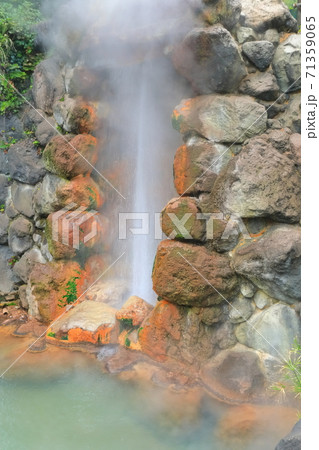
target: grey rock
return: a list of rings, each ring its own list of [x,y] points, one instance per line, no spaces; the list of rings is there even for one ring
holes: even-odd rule
[[[5,212],[7,216],[11,219],[12,219],[18,216],[19,214],[19,213],[15,208],[12,201],[11,196],[9,196],[7,202]]]
[[[47,116],[45,112],[43,110],[34,108],[30,106],[27,106],[24,110],[22,116],[22,118],[25,130],[26,130],[30,131],[35,129],[37,125],[39,125]]]
[[[0,151],[0,173],[8,175],[9,174],[8,165],[8,156],[6,152]]]
[[[15,254],[21,254],[31,248],[33,243],[32,238],[32,234],[34,230],[34,227],[31,221],[21,216],[19,216],[11,222],[9,227],[8,238],[9,246]]]
[[[240,27],[237,31],[237,39],[239,43],[239,44],[243,44],[243,43],[252,41],[257,40],[257,36],[253,29],[248,27]]]
[[[243,281],[240,286],[240,290],[242,295],[247,298],[252,298],[254,295],[256,291],[256,288],[251,282],[247,281]]]
[[[286,40],[279,45],[276,51],[273,61],[273,69],[277,79],[280,89],[284,92],[291,92],[299,90],[301,86],[301,35],[297,34],[294,34],[289,36]]]
[[[284,128],[289,128],[292,132],[301,134],[301,97],[299,92],[295,94],[290,94],[288,105],[284,112],[280,113],[276,118],[278,123],[279,124],[275,127],[279,129]]]
[[[55,102],[53,106],[53,115],[55,120],[58,125],[68,132],[77,132],[72,125],[71,121],[72,113],[75,108],[77,104],[76,99],[65,96],[63,102],[59,101]]]
[[[287,303],[292,304],[300,299],[300,237],[301,232],[299,226],[283,224],[273,226],[260,237],[254,241],[236,249],[233,254],[232,265],[235,271],[249,279],[257,286],[274,299],[281,300]]]
[[[31,140],[24,140],[11,146],[8,151],[8,169],[11,177],[16,180],[25,183],[34,185],[42,179],[46,172],[42,161],[36,149]]]
[[[35,132],[35,136],[42,146],[46,146],[51,139],[53,137],[57,134],[56,125],[54,118],[50,117],[48,119],[41,122],[37,127]]]
[[[214,341],[221,350],[227,349],[232,347],[237,343],[237,339],[234,332],[234,325],[228,321],[216,326],[215,330],[214,328],[213,339]]]
[[[6,142],[11,140],[9,139],[20,139],[24,137],[23,123],[19,117],[15,115],[5,116],[7,115],[1,115],[0,118],[0,132],[3,137],[5,137]]]
[[[217,2],[205,2],[209,5],[203,10],[203,15],[207,22],[212,25],[218,23],[222,24],[226,28],[231,30],[236,24],[239,20],[241,12],[241,0],[220,0]]]
[[[8,234],[9,220],[8,216],[4,213],[0,213],[0,244],[6,244],[8,241]]]
[[[280,38],[280,36],[277,30],[275,29],[268,29],[264,35],[264,40],[268,41],[272,43],[276,46],[279,42]]]
[[[222,25],[216,25],[206,28],[197,28],[191,31],[185,38],[182,44],[176,48],[173,54],[173,61],[176,68],[192,85],[195,91],[200,94],[207,94],[217,92],[233,92],[238,86],[241,80],[246,74],[246,70],[237,45],[231,34]]]
[[[1,275],[0,280],[0,291],[5,294],[12,292],[16,287],[16,283],[20,282],[20,279],[14,274],[10,265],[9,264],[10,259],[15,256],[9,247],[0,245],[0,271]]]
[[[9,181],[7,176],[3,174],[0,174],[0,205],[5,204],[8,196]]]
[[[34,215],[34,210],[32,204],[32,199],[35,188],[32,186],[16,182],[15,181],[11,187],[11,193],[13,205],[16,210],[26,216],[30,218]]]
[[[33,74],[33,82],[32,93],[36,108],[40,109],[49,114],[53,113],[52,107],[54,102],[62,97],[64,93],[64,83],[59,62],[54,57],[49,59],[45,60],[38,64]]]
[[[273,299],[264,292],[260,290],[258,291],[257,291],[254,297],[254,301],[256,305],[259,309],[263,309],[272,305]]]
[[[27,284],[28,279],[33,267],[36,263],[40,263],[45,264],[46,262],[45,258],[42,255],[38,247],[33,247],[25,253],[23,255],[18,262],[16,262],[13,268],[14,273],[19,277]]]
[[[282,1],[274,0],[253,0],[255,1],[247,0],[241,0],[242,6],[242,10],[243,24],[254,29],[255,31],[263,32],[270,28],[274,28],[280,31],[298,31],[298,26],[297,22],[291,15],[287,7]]]
[[[23,285],[21,286],[20,286],[18,291],[19,293],[20,305],[21,303],[22,308],[27,309],[28,309],[29,305],[28,306],[27,293],[27,285]]]
[[[295,425],[289,434],[280,441],[276,447],[275,450],[301,450],[301,421],[299,420]]]
[[[252,42],[247,42],[243,44],[242,48],[243,52],[247,57],[259,70],[263,71],[267,69],[271,63],[275,53],[275,47],[271,42],[267,41],[256,41]]]
[[[211,307],[203,308],[200,313],[200,318],[202,323],[206,325],[210,326],[221,321],[223,317],[223,308],[220,306],[213,306]]]
[[[294,344],[294,339],[299,339],[300,335],[300,320],[294,310],[287,305],[278,303],[254,315],[245,323],[240,324],[237,328],[235,333],[237,338],[240,343],[259,351],[268,353],[278,358],[282,359],[287,357]]]
[[[229,318],[230,322],[235,324],[240,323],[246,321],[250,318],[254,311],[254,306],[251,300],[248,299],[242,296],[240,296],[232,302],[231,303],[229,311]]]
[[[243,80],[240,86],[239,91],[244,94],[248,95],[268,101],[275,100],[279,97],[279,87],[275,76],[269,72],[264,73],[250,74]]]
[[[174,127],[183,134],[194,132],[208,139],[218,143],[242,143],[249,138],[265,131],[267,124],[267,117],[264,107],[256,102],[251,97],[243,96],[229,96],[209,95],[183,101],[176,109],[177,119],[176,117],[173,122]],[[185,110],[185,103],[190,102],[190,111]]]
[[[281,154],[269,143],[265,137],[257,137],[250,140],[248,144],[239,155],[235,156],[216,180],[212,191],[208,197],[200,201],[200,208],[203,213],[218,211],[246,218],[267,217],[282,222],[300,222],[300,175],[294,163],[287,157]]]
[[[47,216],[51,213],[57,210],[61,206],[58,200],[56,193],[59,188],[67,182],[58,176],[51,174],[47,173],[40,184],[36,186],[36,188],[33,201],[34,201],[34,206],[36,213],[40,216]]]

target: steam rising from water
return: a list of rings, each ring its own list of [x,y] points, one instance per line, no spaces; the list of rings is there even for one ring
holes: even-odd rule
[[[110,262],[114,261],[122,252],[126,252],[125,257],[117,266],[117,272],[111,276],[123,278],[129,282],[128,294],[138,295],[150,302],[156,300],[152,289],[151,272],[158,242],[154,236],[154,213],[160,212],[170,198],[174,196],[172,167],[175,151],[180,144],[180,136],[171,128],[170,118],[173,108],[182,98],[190,95],[189,86],[176,74],[169,57],[171,46],[185,35],[194,25],[193,11],[185,0],[116,0],[98,1],[71,0],[66,3],[52,3],[46,3],[45,8],[51,14],[53,26],[47,44],[56,48],[60,56],[72,65],[85,66],[97,75],[98,85],[92,83],[92,91],[88,93],[88,100],[98,101],[98,107],[102,125],[99,137],[102,146],[97,167],[110,180],[126,199],[125,201],[107,185],[99,183],[108,195],[105,212],[110,222],[110,227],[105,238],[109,243]],[[150,213],[150,235],[139,236],[128,233],[128,241],[118,241],[118,213],[122,212]],[[139,225],[131,222],[128,227]]]

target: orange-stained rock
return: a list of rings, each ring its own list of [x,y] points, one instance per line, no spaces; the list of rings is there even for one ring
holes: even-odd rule
[[[93,180],[90,176],[79,175],[74,178],[58,186],[56,193],[57,198],[60,204],[65,206],[71,203],[75,203],[79,206],[84,206],[91,210],[96,210],[101,207],[105,200],[105,195],[101,191],[99,187]]]
[[[161,214],[161,224],[163,232],[171,239],[190,240],[198,240],[200,241],[204,239],[206,234],[206,221],[198,218],[198,215],[201,213],[198,207],[198,202],[196,198],[186,197],[174,198],[166,205]]]
[[[193,244],[179,242],[177,241],[167,240],[160,243],[156,255],[153,272],[153,288],[160,298],[180,305],[193,306],[208,306],[221,303],[224,299],[223,296],[227,298],[234,293],[237,287],[237,278],[230,266],[229,256],[205,249],[207,248]]]
[[[168,350],[172,340],[177,343],[181,337],[181,326],[180,322],[182,317],[179,307],[166,301],[160,301],[156,306],[152,313],[142,325],[139,331],[139,339],[141,350],[153,359],[160,361],[165,361],[168,357]]]
[[[98,129],[99,123],[95,106],[91,103],[84,101],[81,97],[71,98],[66,95],[62,100],[56,101],[53,107],[53,111],[54,117],[59,126],[69,133],[80,134],[94,133]]]
[[[153,308],[153,306],[149,304],[141,298],[137,296],[131,296],[126,302],[123,306],[116,314],[116,319],[123,324],[131,327],[135,327],[140,326],[144,319],[149,315]]]
[[[37,318],[42,322],[50,322],[60,315],[66,308],[58,306],[60,301],[66,293],[67,287],[67,283],[74,277],[82,278],[81,269],[78,263],[74,262],[58,261],[42,264],[39,263],[34,266],[29,279],[29,292],[28,297],[29,309],[29,315]],[[79,280],[75,280],[76,285]],[[78,296],[80,295],[80,291],[78,291]]]
[[[61,136],[59,135],[54,137],[47,145],[43,152],[43,158],[46,169],[55,174],[65,178],[72,178],[78,175],[83,175],[90,174],[97,159],[97,155],[96,138],[90,135],[84,134],[80,134],[76,136],[70,135]]]
[[[101,344],[103,345],[111,343],[112,338],[111,334],[112,334],[113,327],[105,325],[100,326],[95,332],[84,330],[80,328],[76,328],[69,330],[68,335],[68,342],[71,343],[86,343],[86,342],[94,344]]]

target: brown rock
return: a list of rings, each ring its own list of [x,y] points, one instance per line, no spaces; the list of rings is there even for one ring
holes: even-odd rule
[[[153,306],[149,304],[145,301],[139,297],[135,296],[131,296],[125,303],[121,309],[116,313],[116,319],[121,323],[129,327],[136,327],[140,326],[153,309]]]
[[[54,104],[53,109],[54,117],[59,126],[61,126],[65,131],[76,134],[94,133],[98,127],[98,120],[95,107],[90,103],[86,102],[79,97],[72,99],[66,96],[62,101],[58,101]]]
[[[61,183],[57,188],[56,195],[59,203],[62,207],[67,205],[71,203],[74,203],[80,206],[84,206],[90,210],[96,210],[101,207],[105,200],[105,195],[100,191],[99,187],[93,180],[90,176],[79,175],[69,181],[68,180],[64,183]]]

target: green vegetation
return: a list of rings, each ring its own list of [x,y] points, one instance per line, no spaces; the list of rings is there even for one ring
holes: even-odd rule
[[[125,345],[126,347],[130,347],[131,342],[129,338],[127,336],[125,340]]]
[[[297,340],[295,339],[293,348],[290,352],[287,360],[282,364],[281,371],[283,375],[283,380],[272,386],[272,389],[279,392],[284,395],[289,392],[293,392],[296,396],[296,397],[300,397],[301,393],[301,346]]]
[[[5,206],[6,205],[2,204],[0,206],[0,213],[3,213],[5,210]]]
[[[17,256],[15,256],[13,257],[8,260],[8,264],[13,267],[16,263],[17,262],[18,262],[20,258]]]
[[[26,94],[31,84],[31,76],[35,67],[42,58],[43,55],[36,49],[34,27],[41,19],[41,15],[37,7],[37,2],[32,2],[25,0],[8,0],[0,3],[0,110],[0,115],[8,112],[17,113],[24,102],[23,98],[17,93],[16,89],[23,94]]]
[[[56,334],[52,332],[50,332],[46,335],[49,337],[55,338]]]
[[[68,335],[63,335],[62,337],[61,335],[61,340],[68,340]]]
[[[290,11],[291,15],[295,18],[297,18],[297,8],[294,8],[294,6],[297,2],[298,4],[297,0],[284,0],[285,5],[286,4]]]
[[[73,303],[77,300],[78,296],[77,289],[77,280],[81,278],[78,276],[74,276],[67,282],[65,295],[59,301],[59,307],[64,307]],[[76,272],[80,275],[79,271]]]

